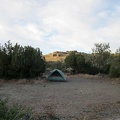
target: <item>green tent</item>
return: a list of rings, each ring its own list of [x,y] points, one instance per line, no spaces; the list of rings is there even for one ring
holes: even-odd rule
[[[66,79],[63,72],[61,70],[55,69],[54,71],[53,69],[47,77],[47,80],[54,81],[66,81]]]

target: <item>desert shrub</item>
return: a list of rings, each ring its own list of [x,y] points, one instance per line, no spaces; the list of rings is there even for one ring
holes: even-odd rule
[[[0,97],[0,120],[21,120],[19,119],[26,120],[36,120],[29,114],[32,114],[32,111],[29,109],[24,108],[18,105],[17,104],[10,107],[9,108],[7,104],[8,100],[6,99],[1,99]]]
[[[65,59],[66,68],[70,68],[68,67],[72,68],[75,73],[84,73],[85,67],[85,60],[84,55],[80,53],[73,52],[69,54]]]
[[[89,74],[94,75],[99,73],[99,69],[97,67],[93,66],[91,62],[89,61],[87,62],[85,62],[85,66],[84,71],[85,74]]]
[[[84,73],[85,71],[85,58],[83,54],[76,54],[76,71],[80,73]]]
[[[103,73],[108,74],[109,72],[110,66],[109,62],[110,54],[111,50],[110,49],[109,42],[108,44],[104,43],[95,43],[94,46],[95,44],[95,48],[92,49],[92,55],[91,53],[92,57],[91,61],[94,67],[98,69],[100,73]]]
[[[65,59],[65,63],[67,68],[70,67],[74,70],[76,70],[76,53],[74,52],[70,53]]]
[[[109,73],[110,77],[120,77],[120,47],[113,56],[112,54],[112,56],[111,65]]]
[[[36,49],[30,46],[27,46],[23,47],[17,44],[14,46],[12,46],[12,44],[9,40],[6,44],[5,42],[5,46],[0,46],[0,78],[10,79],[17,78],[32,78],[40,76],[41,74],[45,72],[46,67],[46,63],[42,56],[42,53],[39,48],[36,48]]]
[[[50,61],[52,62],[47,62],[46,68],[49,68],[51,70],[55,69],[59,69],[63,71],[65,70],[65,66],[64,62],[60,61]]]
[[[109,74],[111,78],[112,77],[120,77],[120,62],[119,64],[115,62],[115,63],[112,64],[110,70]]]
[[[8,102],[8,98],[6,96],[2,95],[0,95],[0,120],[60,120],[55,114],[51,107],[50,108],[52,109],[44,108],[46,109],[45,112],[47,114],[41,114],[36,116],[32,109],[31,108],[27,108],[19,105],[18,104],[10,105],[9,107]]]

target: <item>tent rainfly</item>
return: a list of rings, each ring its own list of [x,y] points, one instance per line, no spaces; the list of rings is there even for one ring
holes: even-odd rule
[[[63,72],[61,70],[55,69],[54,71],[53,69],[47,77],[47,80],[52,81],[67,81],[65,77]]]

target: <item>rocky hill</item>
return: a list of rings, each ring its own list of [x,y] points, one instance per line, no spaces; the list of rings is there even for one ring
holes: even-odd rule
[[[67,51],[65,52],[61,51],[57,51],[49,54],[44,55],[46,61],[63,61],[66,57],[67,56],[72,52],[76,52],[77,54],[77,51]]]

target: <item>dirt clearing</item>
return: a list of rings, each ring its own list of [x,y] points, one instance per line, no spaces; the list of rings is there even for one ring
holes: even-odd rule
[[[74,77],[68,77],[68,82],[39,82],[22,84],[18,83],[1,83],[0,88],[0,94],[3,94],[8,96],[9,97],[9,101],[12,105],[12,103],[17,103],[24,106],[31,107],[33,108],[35,113],[39,115],[43,115],[47,112],[51,112],[53,113],[60,118],[64,120],[120,120],[120,84],[114,84],[111,82],[107,80],[100,80],[78,77],[72,76]]]

